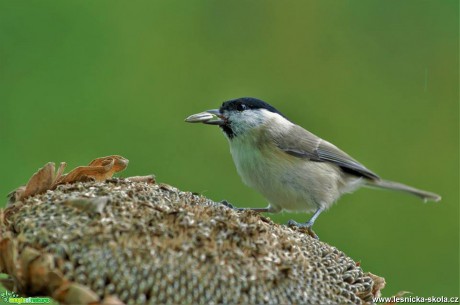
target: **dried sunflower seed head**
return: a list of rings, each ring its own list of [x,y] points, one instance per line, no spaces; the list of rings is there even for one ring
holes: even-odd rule
[[[191,193],[137,179],[111,179],[107,182],[80,182],[59,186],[54,190],[19,201],[1,212],[0,235],[0,271],[10,274],[16,292],[26,295],[48,295],[66,304],[98,302],[102,304],[115,300],[120,304],[309,304],[327,303],[350,304],[371,304],[373,297],[379,294],[384,285],[383,279],[363,271],[353,260],[340,251],[299,231],[275,224],[250,211],[238,212]]]

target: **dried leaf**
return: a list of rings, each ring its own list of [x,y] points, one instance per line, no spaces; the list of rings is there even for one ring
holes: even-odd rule
[[[7,206],[9,206],[20,200],[26,188],[26,186],[20,186],[15,190],[11,192],[7,195],[8,200],[7,202]]]
[[[6,273],[13,277],[18,277],[16,266],[17,256],[17,241],[8,236],[9,237],[3,238],[0,242],[0,253],[3,253],[0,257],[0,273]]]
[[[20,265],[22,272],[22,277],[28,279],[29,279],[30,276],[29,271],[29,266],[33,261],[39,257],[41,253],[37,250],[33,248],[29,247],[26,247],[22,252],[19,257]]]
[[[44,291],[46,291],[49,279],[48,280],[48,275],[50,271],[54,269],[54,262],[52,254],[42,254],[34,260],[28,265],[29,279],[29,284],[33,293],[38,293]]]
[[[86,286],[79,284],[75,283],[71,283],[64,286],[53,295],[55,299],[66,304],[90,304],[99,302],[100,299],[98,295]]]
[[[56,185],[59,184],[72,183],[80,181],[87,181],[93,179],[97,181],[104,181],[109,178],[115,173],[124,170],[127,166],[129,161],[123,157],[116,155],[112,155],[114,156],[109,156],[95,159],[87,166],[81,166],[76,168],[66,175],[61,177],[56,183]]]
[[[55,178],[53,182],[54,185],[56,185],[56,181],[58,181],[61,177],[62,176],[65,169],[67,165],[65,162],[61,162],[57,172]]]
[[[384,278],[373,274],[369,272],[366,274],[373,279],[374,283],[372,293],[374,296],[375,297],[380,297],[381,293],[381,290],[385,287],[386,283]]]
[[[26,186],[21,186],[12,192],[7,195],[8,199],[7,205],[11,205],[18,201],[22,200],[30,196],[36,195],[46,191],[53,188],[55,182],[62,174],[66,166],[66,162],[61,162],[56,175],[55,174],[55,166],[54,162],[49,162],[35,173],[29,180]]]
[[[89,166],[98,166],[106,164],[107,161],[115,160],[114,172],[118,172],[124,170],[127,166],[129,162],[130,161],[121,156],[117,155],[112,155],[110,156],[109,156],[98,158],[90,162]]]
[[[11,205],[28,197],[39,194],[48,190],[56,188],[56,186],[60,184],[89,181],[93,180],[100,181],[104,181],[109,178],[115,173],[124,170],[127,166],[129,161],[121,156],[116,155],[94,159],[88,166],[81,166],[76,168],[66,175],[62,175],[67,165],[65,162],[61,162],[55,175],[55,164],[50,162],[40,169],[31,177],[26,186],[21,186],[7,195],[8,199],[7,206]]]
[[[50,271],[48,274],[48,287],[47,287],[49,291],[55,291],[59,290],[63,287],[67,287],[70,283],[70,281],[65,278],[61,272],[55,269],[55,270]]]
[[[32,176],[28,182],[23,193],[19,198],[19,201],[27,197],[37,194],[41,193],[51,188],[54,182],[55,165],[54,162],[49,162]]]

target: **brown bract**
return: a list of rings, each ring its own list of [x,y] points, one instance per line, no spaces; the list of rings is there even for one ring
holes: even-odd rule
[[[81,181],[103,181],[112,177],[114,173],[124,170],[127,166],[129,161],[123,157],[118,155],[109,156],[98,158],[90,162],[89,166],[80,166],[74,169],[67,174],[63,175],[64,170],[67,164],[65,162],[61,162],[56,174],[54,162],[49,162],[35,173],[29,180],[25,186],[21,186],[14,191],[8,194],[8,203],[11,204],[37,194],[40,194],[48,190],[54,189],[58,185],[68,183],[73,183]]]

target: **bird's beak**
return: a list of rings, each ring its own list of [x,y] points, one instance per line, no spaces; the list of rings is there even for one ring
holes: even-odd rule
[[[210,110],[207,110],[207,111],[196,114],[190,116],[185,119],[185,122],[194,123],[201,123],[213,125],[222,125],[226,122],[225,121],[222,115],[218,109],[214,109]]]

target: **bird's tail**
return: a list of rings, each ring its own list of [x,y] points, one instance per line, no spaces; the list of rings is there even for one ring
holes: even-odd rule
[[[437,202],[441,200],[441,196],[437,194],[430,192],[418,189],[401,183],[391,181],[383,180],[374,180],[367,182],[367,186],[393,190],[407,192],[418,197],[422,198],[425,202],[430,200]]]

